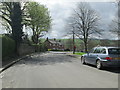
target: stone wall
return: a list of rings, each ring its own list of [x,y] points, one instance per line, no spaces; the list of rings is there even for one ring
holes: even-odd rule
[[[22,55],[31,54],[29,53],[34,53],[35,52],[35,48],[34,47],[24,43],[22,43],[19,48],[18,51],[18,52],[20,56]]]

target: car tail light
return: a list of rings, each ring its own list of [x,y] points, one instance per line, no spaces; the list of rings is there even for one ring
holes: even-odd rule
[[[112,57],[107,57],[104,59],[108,60],[112,60]]]

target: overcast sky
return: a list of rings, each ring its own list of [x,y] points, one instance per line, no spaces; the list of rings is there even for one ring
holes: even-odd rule
[[[52,27],[48,34],[43,37],[47,38],[45,37],[52,38],[66,38],[64,37],[66,34],[66,21],[72,13],[73,8],[75,8],[77,3],[81,1],[82,0],[34,0],[41,3],[42,4],[46,5],[47,8],[49,8],[50,14],[52,18]],[[115,3],[112,3],[116,0],[101,0],[101,2],[97,2],[97,0],[83,0],[85,1],[89,1],[90,4],[92,8],[96,10],[96,11],[100,16],[101,20],[101,24],[102,28],[106,29],[106,31],[101,37],[102,38],[110,39],[112,35],[112,38],[115,38],[114,35],[110,34],[110,32],[106,32],[108,31],[108,26],[111,22],[114,17],[115,17],[117,10],[117,6],[115,6]],[[29,34],[31,33],[33,32],[29,32]],[[1,34],[1,30],[0,32]]]
[[[64,37],[66,34],[66,21],[72,13],[73,8],[76,8],[76,4],[79,2],[81,2],[81,0],[35,0],[37,1],[41,3],[41,4],[45,4],[49,9],[51,16],[53,20],[52,23],[52,27],[48,34],[46,35],[45,36],[45,37],[54,38],[66,38]],[[101,36],[101,38],[109,39],[112,38],[110,39],[117,38],[109,32],[108,33],[109,26],[108,26],[111,22],[114,17],[115,17],[117,10],[117,6],[115,6],[115,4],[113,0],[101,0],[101,2],[97,2],[96,0],[87,0],[90,4],[92,8],[96,10],[96,11],[100,16],[101,20],[101,24],[102,28],[106,30],[104,34],[104,35]]]

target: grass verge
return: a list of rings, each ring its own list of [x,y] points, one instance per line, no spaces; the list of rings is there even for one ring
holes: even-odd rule
[[[82,55],[87,53],[81,52],[77,52],[74,54],[78,55]]]

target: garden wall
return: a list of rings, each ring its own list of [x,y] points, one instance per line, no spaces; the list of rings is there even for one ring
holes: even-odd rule
[[[33,53],[35,52],[35,48],[34,47],[24,43],[22,43],[19,48],[18,51],[18,52],[20,56],[28,54]]]

